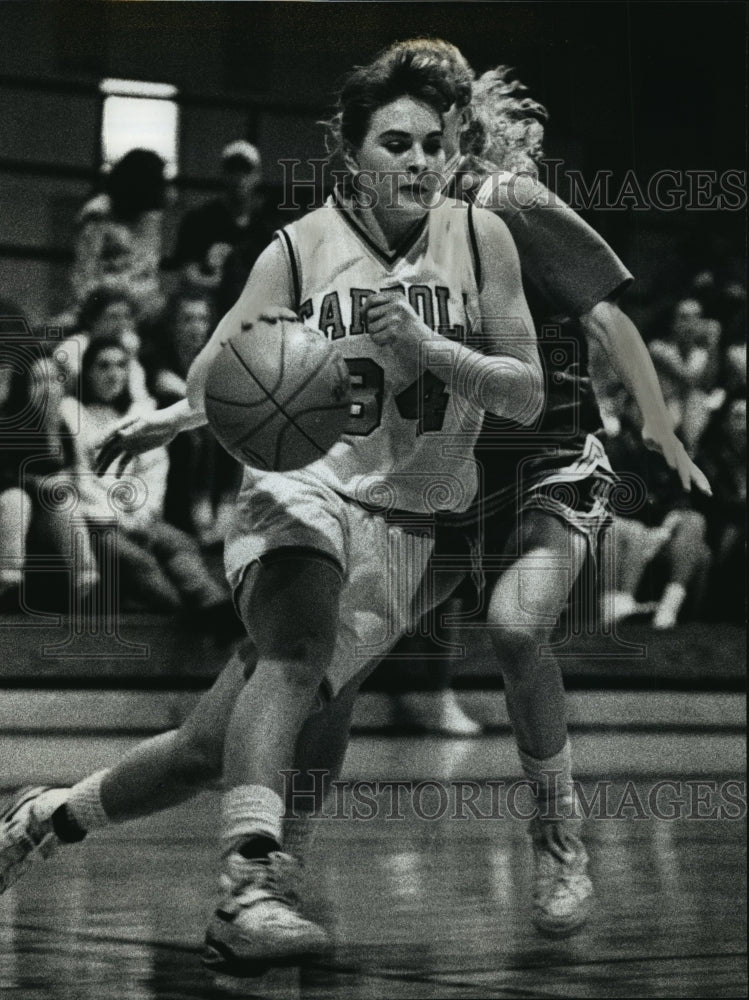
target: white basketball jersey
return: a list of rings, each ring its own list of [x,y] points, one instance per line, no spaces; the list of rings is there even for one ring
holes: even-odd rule
[[[332,201],[282,230],[279,235],[286,250],[297,297],[296,309],[303,320],[337,344],[351,372],[354,402],[346,434],[326,456],[292,476],[313,476],[339,493],[361,503],[422,513],[466,510],[478,488],[473,450],[484,412],[452,391],[455,375],[446,357],[440,362],[440,341],[425,346],[427,361],[419,378],[416,366],[407,368],[389,347],[378,347],[368,334],[361,310],[369,294],[396,287],[428,326],[451,340],[461,341],[479,329],[479,296],[476,277],[477,251],[470,206],[451,200],[429,211],[422,222],[401,247],[388,254],[377,244],[348,207]]]

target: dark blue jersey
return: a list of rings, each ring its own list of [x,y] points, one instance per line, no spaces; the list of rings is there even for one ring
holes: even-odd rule
[[[587,440],[601,431],[602,423],[588,368],[588,344],[578,319],[601,301],[617,297],[634,279],[604,240],[566,204],[532,176],[506,173],[488,174],[464,160],[463,169],[454,176],[454,192],[481,207],[494,211],[508,226],[518,250],[525,291],[538,336],[539,350],[545,377],[546,401],[542,417],[534,428],[524,428],[488,415],[475,453],[483,468],[486,514],[544,483],[583,479],[598,465],[604,473],[609,471],[604,452]]]

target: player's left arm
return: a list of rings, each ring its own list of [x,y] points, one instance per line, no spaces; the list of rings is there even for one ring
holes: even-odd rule
[[[674,432],[672,422],[651,356],[635,325],[614,301],[604,300],[580,317],[580,323],[588,339],[599,344],[608,357],[614,370],[637,403],[643,418],[642,438],[648,447],[661,453],[670,467],[676,471],[685,490],[689,491],[693,484],[706,494],[712,495],[708,480],[687,454],[683,445]]]
[[[479,299],[481,316],[481,335],[486,354],[449,339],[428,328],[403,296],[392,292],[383,292],[369,298],[365,306],[368,331],[376,343],[386,344],[416,360],[420,369],[432,367],[443,377],[446,370],[452,371],[451,390],[480,409],[522,424],[533,425],[544,404],[543,375],[538,352],[535,331],[523,290],[517,250],[505,224],[487,211],[477,210],[474,214],[480,269]]]

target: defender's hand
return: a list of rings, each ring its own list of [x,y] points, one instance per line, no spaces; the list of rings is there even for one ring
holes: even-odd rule
[[[665,431],[657,432],[646,426],[642,428],[642,438],[646,447],[661,454],[669,466],[678,474],[683,488],[686,492],[690,492],[693,484],[708,496],[712,496],[712,491],[708,479],[688,455],[682,443],[672,431]]]
[[[151,450],[168,445],[176,436],[179,430],[173,423],[159,415],[165,411],[155,411],[146,415],[138,415],[127,418],[105,437],[99,445],[95,461],[95,470],[97,475],[102,476],[113,463],[117,462],[115,476],[121,476],[129,462],[136,456]]]

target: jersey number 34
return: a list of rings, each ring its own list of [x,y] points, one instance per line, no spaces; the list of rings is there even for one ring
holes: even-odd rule
[[[381,424],[384,387],[384,372],[381,366],[370,358],[346,359],[352,381],[353,397],[350,420],[344,433],[360,436],[368,436]],[[417,421],[417,435],[442,430],[449,399],[445,382],[428,370],[394,398],[397,408],[402,419]]]

